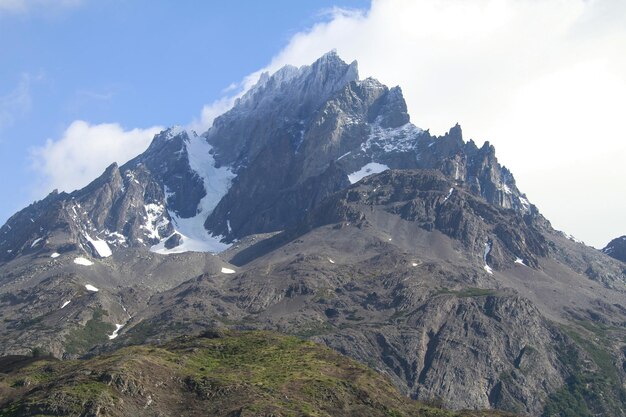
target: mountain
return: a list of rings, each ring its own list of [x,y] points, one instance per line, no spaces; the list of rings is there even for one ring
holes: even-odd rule
[[[422,401],[440,401],[450,409],[497,409],[534,416],[624,415],[626,370],[626,271],[620,262],[557,231],[517,187],[512,173],[497,160],[493,146],[464,140],[460,125],[439,138],[411,123],[400,87],[388,88],[372,78],[359,80],[356,61],[347,65],[332,51],[309,66],[284,68],[271,75],[267,73],[202,135],[175,126],[158,134],[145,152],[121,166],[114,164],[88,186],[70,193],[55,192],[13,215],[0,230],[0,355],[24,355],[43,350],[60,359],[115,354],[138,344],[162,345],[175,338],[215,328],[276,331],[322,343],[388,376],[401,393]]]
[[[157,134],[147,151],[120,167],[114,163],[97,179],[85,188],[69,194],[54,192],[11,217],[0,230],[0,261],[7,262],[24,254],[55,250],[59,253],[77,248],[96,258],[105,258],[118,249],[146,247],[157,253],[173,253],[187,251],[219,251],[227,247],[224,243],[253,234],[278,231],[295,224],[326,197],[370,173],[391,169],[438,169],[495,205],[529,213],[536,211],[519,191],[510,172],[496,162],[494,147],[486,143],[479,149],[472,141],[465,143],[458,125],[442,138],[435,138],[410,123],[402,93],[398,87],[390,89],[373,79],[358,80],[357,63],[346,64],[332,51],[311,65],[297,68],[287,66],[271,76],[264,74],[256,85],[236,102],[232,109],[216,119],[212,128],[201,136],[176,127]]]
[[[448,412],[411,401],[399,393],[388,380],[371,370],[329,349],[296,338],[261,332],[220,334],[214,331],[207,331],[199,336],[178,338],[158,347],[142,345],[121,349],[109,355],[78,362],[60,362],[49,359],[15,358],[1,371],[8,371],[7,375],[0,374],[0,414],[6,416],[106,415],[111,416],[146,415],[276,416],[299,415],[334,416],[438,416],[443,417],[506,416],[498,412]]]
[[[612,240],[602,251],[604,253],[614,258],[623,262],[626,262],[626,236],[622,236]]]

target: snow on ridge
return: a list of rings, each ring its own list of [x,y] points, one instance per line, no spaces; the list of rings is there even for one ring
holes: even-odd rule
[[[108,335],[109,339],[110,340],[115,339],[118,335],[119,330],[125,326],[122,324],[115,324],[116,328],[111,335]]]
[[[76,264],[86,266],[90,266],[94,264],[93,262],[83,257],[76,257],[73,262]]]
[[[182,126],[178,125],[176,125],[167,130],[167,134],[166,135],[167,139],[171,139],[179,135],[185,131],[185,130]]]
[[[578,239],[574,236],[570,234],[565,234],[565,237],[570,240],[576,243],[583,244],[585,243],[583,241]]]
[[[106,241],[98,239],[100,238],[93,239],[85,232],[85,237],[90,243],[93,247],[98,255],[102,258],[108,257],[112,255],[112,252]]]
[[[88,291],[93,292],[97,292],[100,290],[94,286],[90,284],[86,284],[85,287]]]
[[[524,197],[519,197],[520,202],[524,211],[528,211],[530,208],[530,202]]]
[[[227,167],[216,168],[214,159],[210,152],[212,148],[203,137],[199,136],[193,132],[187,132],[188,139],[185,143],[190,168],[202,179],[206,194],[199,203],[196,216],[188,218],[179,217],[175,212],[168,212],[176,231],[181,237],[181,244],[171,249],[165,248],[165,242],[170,236],[165,237],[157,244],[151,247],[150,251],[161,254],[170,254],[186,252],[220,252],[228,248],[230,244],[221,243],[222,236],[213,236],[203,227],[207,218],[230,188],[232,181],[236,175]],[[173,194],[165,189],[165,194],[168,198]]]
[[[359,170],[352,173],[347,176],[351,184],[354,184],[362,179],[367,176],[380,173],[390,169],[387,165],[382,164],[375,162],[370,162],[364,166]]]
[[[378,116],[375,122],[370,125],[371,130],[370,135],[366,142],[361,145],[361,150],[365,152],[374,147],[379,148],[387,153],[395,151],[404,152],[414,150],[416,146],[417,137],[424,131],[409,122],[397,128],[385,128],[381,126],[381,116]]]

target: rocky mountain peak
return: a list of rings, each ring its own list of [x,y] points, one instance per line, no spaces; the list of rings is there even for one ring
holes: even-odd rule
[[[281,68],[271,75],[267,72],[262,73],[256,84],[235,102],[232,112],[237,113],[249,111],[258,111],[267,107],[276,105],[275,100],[282,101],[288,98],[285,93],[294,94],[301,98],[317,98],[322,100],[341,88],[349,82],[358,80],[358,65],[355,60],[350,64],[345,63],[335,52],[329,52],[310,65],[298,67],[287,65]]]
[[[511,172],[499,162],[492,144],[466,140],[458,123],[439,138],[412,125],[400,87],[389,88],[374,78],[359,80],[355,63],[346,64],[333,51],[307,67],[288,66],[260,77],[259,82],[201,136],[177,126],[158,133],[146,151],[123,165],[112,164],[88,186],[69,194],[54,192],[13,215],[0,232],[0,354],[26,354],[45,345],[56,357],[72,357],[116,344],[160,340],[212,326],[273,329],[315,339],[387,373],[406,395],[427,400],[439,397],[455,409],[494,407],[536,415],[557,415],[562,404],[584,396],[586,402],[570,415],[625,415],[621,404],[626,358],[624,348],[626,315],[624,263],[613,259],[626,244],[626,236],[615,240],[601,253],[556,232],[518,188]],[[30,386],[0,383],[0,392],[9,386],[34,392]]]
[[[603,253],[623,262],[626,262],[626,235],[619,237],[614,239],[609,242],[606,247],[602,249]]]
[[[374,78],[359,80],[356,61],[347,65],[333,50],[312,64],[299,67],[285,66],[273,74],[263,74],[256,85],[241,98],[232,109],[216,119],[211,129],[201,137],[176,125],[157,134],[147,150],[121,167],[113,164],[90,185],[73,193],[65,207],[72,211],[59,216],[74,225],[69,240],[82,241],[86,231],[102,238],[119,234],[125,240],[109,239],[112,246],[147,246],[159,251],[209,250],[223,247],[219,240],[231,241],[252,234],[282,230],[299,222],[326,197],[369,175],[391,169],[434,169],[493,204],[527,213],[532,207],[519,191],[510,172],[498,164],[493,147],[487,142],[479,149],[473,141],[464,142],[461,126],[457,124],[441,137],[435,137],[411,124],[401,87],[389,88]],[[18,246],[27,248],[38,235],[21,237]],[[73,242],[88,250],[88,243]],[[16,250],[12,242],[5,250]],[[84,210],[73,207],[80,203]]]
[[[205,135],[216,150],[215,157],[219,164],[233,165],[237,167],[250,163],[264,146],[277,140],[282,136],[290,136],[291,147],[296,149],[301,142],[303,133],[321,105],[350,82],[358,80],[357,63],[345,64],[335,52],[330,52],[313,63],[297,68],[293,66],[285,66],[272,75],[264,74],[254,86],[236,102],[232,109],[215,119],[214,124]],[[263,120],[271,120],[271,123],[263,123]]]

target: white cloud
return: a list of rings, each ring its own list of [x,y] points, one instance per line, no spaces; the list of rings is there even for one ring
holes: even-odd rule
[[[225,95],[210,104],[204,105],[199,118],[194,118],[187,128],[195,131],[199,134],[203,133],[211,127],[215,118],[221,115],[232,108],[236,100],[239,98],[257,82],[262,72],[268,69],[264,69],[255,72],[245,77],[239,83],[232,83],[221,92]]]
[[[200,134],[206,131],[212,124],[215,118],[230,109],[233,105],[236,99],[240,94],[233,96],[226,96],[208,105],[205,105],[201,111],[200,117],[193,120],[188,127],[190,129],[195,131]],[[230,91],[235,88],[231,85],[228,89]]]
[[[71,191],[86,185],[101,174],[107,166],[114,162],[122,164],[141,153],[147,148],[155,134],[159,133],[164,128],[156,126],[145,129],[124,130],[118,123],[92,125],[87,122],[78,120],[72,123],[64,132],[61,138],[57,140],[48,139],[45,145],[32,150],[33,168],[41,177],[41,181],[38,192],[46,193],[56,188],[60,191]]]
[[[496,146],[500,161],[513,170],[520,187],[556,226],[596,246],[603,246],[610,238],[626,233],[626,195],[623,191],[626,170],[614,168],[623,165],[625,135],[622,126],[626,115],[626,3],[622,0],[408,0],[374,0],[368,11],[333,10],[329,20],[315,25],[310,30],[296,34],[266,69],[273,71],[286,64],[301,65],[310,63],[334,47],[345,61],[358,60],[361,76],[372,76],[391,86],[400,84],[405,94],[413,122],[440,135],[458,121],[463,127],[466,139],[488,140]]]
[[[4,13],[25,13],[35,11],[41,11],[42,9],[53,10],[59,10],[59,9],[75,7],[81,4],[84,0],[0,0],[0,14]]]

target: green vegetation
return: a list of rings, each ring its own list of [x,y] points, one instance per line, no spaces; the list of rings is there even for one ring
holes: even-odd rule
[[[578,346],[562,344],[561,349],[561,360],[570,372],[570,376],[560,390],[550,396],[543,413],[543,417],[590,417],[598,415],[620,415],[621,406],[626,402],[626,393],[622,386],[619,376],[616,371],[614,361],[611,355],[603,346],[608,346],[608,341],[604,338],[606,329],[595,327],[591,322],[586,322],[581,327],[591,330],[599,343],[583,336],[571,327],[563,327],[563,329]],[[580,347],[585,354],[581,355]]]
[[[96,309],[93,313],[92,318],[87,322],[83,328],[75,329],[70,332],[65,341],[66,351],[71,354],[80,354],[85,352],[97,344],[105,342],[108,340],[108,334],[112,333],[115,329],[115,325],[101,321],[102,317],[109,314],[107,312],[101,309]]]
[[[497,294],[496,290],[492,289],[486,289],[471,287],[456,291],[447,288],[443,288],[435,294],[451,294],[461,298],[470,297],[474,297],[491,296]]]
[[[11,387],[10,382],[19,379],[32,381],[28,387],[15,385],[6,396],[0,396],[0,416],[97,415],[96,410],[105,410],[108,416],[139,415],[230,415],[251,416],[262,415],[285,416],[345,416],[404,417],[505,416],[499,412],[451,412],[412,401],[403,396],[383,377],[372,370],[329,349],[301,339],[267,332],[215,332],[206,332],[200,337],[181,337],[161,346],[141,345],[123,348],[110,355],[90,359],[59,362],[35,362],[14,375],[0,376],[0,387]],[[34,377],[45,373],[49,378]]]

